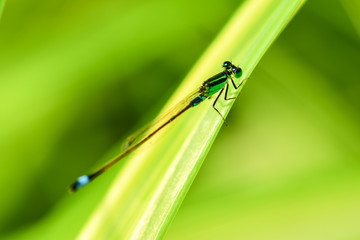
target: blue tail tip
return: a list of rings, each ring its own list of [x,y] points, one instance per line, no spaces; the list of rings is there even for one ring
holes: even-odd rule
[[[70,186],[70,190],[74,192],[86,185],[90,182],[90,177],[87,175],[83,175],[81,176]]]

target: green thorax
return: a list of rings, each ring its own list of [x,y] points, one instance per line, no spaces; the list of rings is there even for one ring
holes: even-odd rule
[[[227,82],[228,74],[227,72],[223,71],[213,76],[207,80],[203,83],[203,96],[207,98],[214,94],[223,88]]]

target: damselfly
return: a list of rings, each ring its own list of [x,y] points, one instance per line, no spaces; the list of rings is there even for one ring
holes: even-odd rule
[[[81,176],[73,183],[69,186],[71,191],[76,191],[80,188],[86,185],[110,168],[119,161],[131,153],[151,138],[157,133],[189,109],[198,105],[206,99],[209,98],[216,93],[218,94],[212,105],[225,122],[224,118],[215,106],[219,98],[225,89],[224,98],[226,100],[231,100],[236,98],[228,98],[229,84],[229,80],[235,89],[239,88],[243,82],[243,79],[237,86],[232,78],[240,78],[242,74],[242,69],[239,67],[234,65],[229,61],[225,61],[222,66],[223,67],[223,71],[211,77],[205,81],[203,83],[198,89],[178,103],[168,111],[152,123],[141,130],[127,140],[126,146],[121,154],[116,157],[98,170],[88,175]]]

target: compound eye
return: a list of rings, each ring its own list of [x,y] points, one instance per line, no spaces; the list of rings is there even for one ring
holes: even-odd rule
[[[223,68],[228,69],[230,69],[232,65],[233,64],[229,61],[225,61],[223,64]]]
[[[242,69],[239,67],[234,67],[233,66],[232,71],[234,74],[235,78],[240,78],[242,75]]]

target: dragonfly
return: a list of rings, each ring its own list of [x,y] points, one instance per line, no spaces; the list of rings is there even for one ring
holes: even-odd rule
[[[229,87],[230,89],[230,82],[236,90],[240,87],[245,80],[240,81],[239,85],[235,85],[234,78],[241,78],[242,74],[242,70],[239,66],[235,66],[231,61],[225,61],[222,65],[223,71],[218,73],[204,81],[201,86],[178,103],[168,111],[159,117],[154,121],[127,139],[121,153],[102,167],[91,174],[83,175],[77,178],[77,180],[70,185],[70,191],[74,192],[90,183],[96,178],[105,172],[121,160],[137,149],[160,131],[171,123],[189,109],[197,106],[205,100],[211,98],[214,94],[218,93],[212,105],[213,109],[219,114],[226,124],[225,119],[216,107],[216,103],[224,92],[224,100],[232,100],[237,98],[235,97],[228,97]]]

